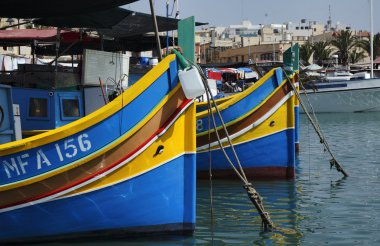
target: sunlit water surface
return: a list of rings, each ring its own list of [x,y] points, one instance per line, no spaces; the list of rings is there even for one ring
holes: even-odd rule
[[[202,181],[197,184],[197,211],[196,230],[193,237],[166,237],[144,238],[129,240],[91,241],[68,244],[73,245],[256,245],[380,245],[380,181],[379,177],[380,157],[380,113],[358,113],[356,114],[322,114],[318,115],[319,122],[330,147],[336,158],[344,167],[351,177],[345,178],[334,169],[330,169],[330,157],[323,149],[316,134],[305,116],[301,114],[301,149],[297,159],[297,175],[295,180],[267,182],[253,182],[254,186],[264,199],[264,205],[278,229],[272,232],[262,232],[260,219],[239,181],[212,181],[212,187],[208,181]],[[67,245],[68,243],[51,243],[47,245]]]

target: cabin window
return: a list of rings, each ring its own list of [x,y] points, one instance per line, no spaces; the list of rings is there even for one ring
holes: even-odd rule
[[[76,99],[64,99],[62,100],[63,116],[66,117],[78,117],[80,116],[79,109],[79,101]]]
[[[81,117],[81,108],[80,104],[79,99],[78,97],[68,97],[64,96],[66,97],[60,97],[61,115],[62,120],[69,120],[76,119],[80,117]]]
[[[48,99],[46,98],[39,98],[31,97],[29,98],[28,117],[35,118],[48,118]]]

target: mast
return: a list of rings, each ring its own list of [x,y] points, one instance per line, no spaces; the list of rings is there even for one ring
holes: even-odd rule
[[[166,31],[166,57],[169,53],[169,31]],[[169,18],[169,0],[167,0],[166,3],[166,17]]]
[[[157,50],[159,61],[161,61],[162,60],[161,47],[160,39],[158,31],[157,21],[156,16],[154,10],[153,1],[151,0],[149,0],[151,12],[153,23],[155,31],[156,40],[157,44]]]
[[[373,2],[374,1],[370,0],[370,52],[371,70],[371,78],[375,77],[374,76],[373,65],[374,56],[373,58]]]
[[[179,9],[179,0],[174,0],[173,4],[173,6],[175,2],[176,6],[176,10],[175,19],[179,19],[179,12],[180,14]],[[172,34],[173,38],[173,46],[175,46],[175,40],[174,33]],[[173,7],[174,9],[174,6]]]

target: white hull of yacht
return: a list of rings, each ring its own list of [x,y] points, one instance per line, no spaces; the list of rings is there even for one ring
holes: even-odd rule
[[[315,113],[330,113],[353,112],[363,112],[380,111],[380,78],[376,79],[368,79],[349,81],[345,81],[321,83],[315,83],[312,87],[314,89],[306,89],[307,95],[306,97],[305,92],[301,91],[301,98],[308,111],[311,112],[311,106]],[[302,109],[300,113],[304,113]]]

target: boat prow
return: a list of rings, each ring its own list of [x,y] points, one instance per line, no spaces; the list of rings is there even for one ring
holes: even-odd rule
[[[250,177],[263,179],[294,178],[295,152],[295,101],[292,87],[287,80],[283,80],[282,69],[273,69],[262,78],[249,88],[226,99],[219,99],[219,109],[230,137],[245,173]],[[231,167],[218,143],[219,141],[212,124],[208,122],[208,111],[203,104],[197,104],[203,111],[197,113],[197,165],[198,177],[208,177],[211,160],[211,171],[214,178],[236,178]],[[222,123],[217,119],[217,129],[221,142],[224,146],[231,161],[235,159],[231,149],[228,145],[227,135],[222,128]]]
[[[0,145],[0,194],[2,198],[0,202],[0,243],[49,240],[67,238],[108,235],[113,233],[125,236],[138,233],[193,233],[195,222],[195,107],[193,101],[186,98],[178,80],[176,55],[169,55],[139,81],[110,103],[89,115],[62,127],[26,139]]]

